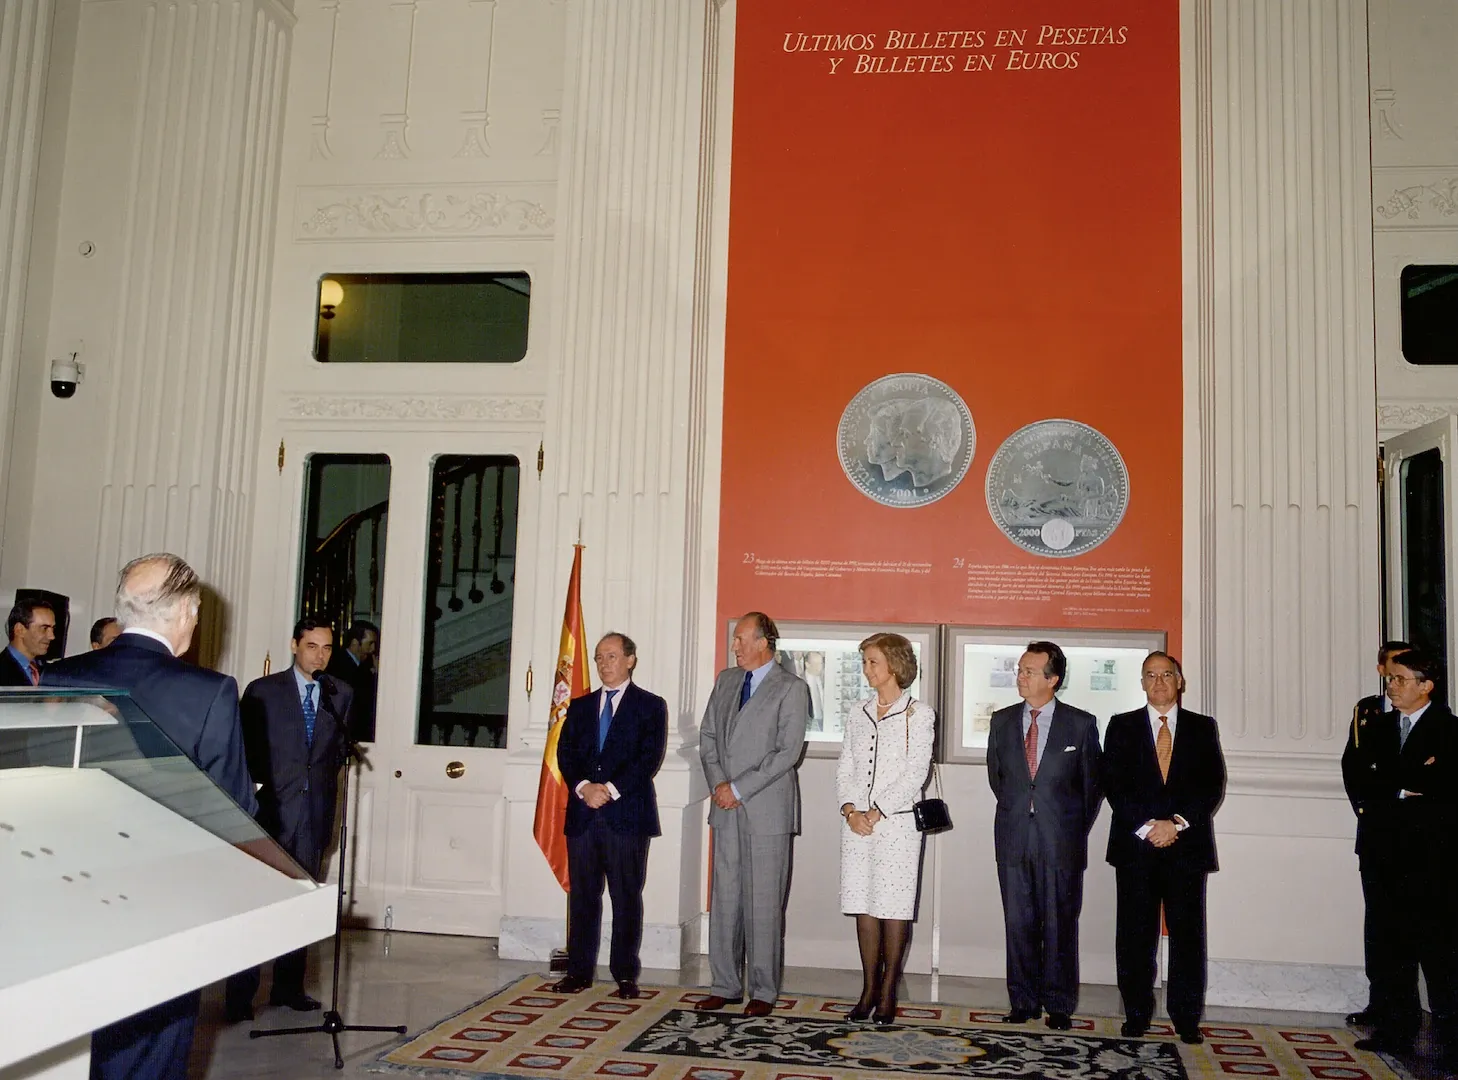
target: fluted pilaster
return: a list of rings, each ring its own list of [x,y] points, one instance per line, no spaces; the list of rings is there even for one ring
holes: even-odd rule
[[[700,497],[706,464],[708,262],[714,87],[708,74],[717,44],[717,6],[712,0],[667,4],[646,0],[585,0],[574,9],[577,68],[567,87],[562,190],[561,300],[553,350],[560,360],[548,430],[544,534],[556,555],[543,566],[552,576],[541,636],[554,649],[570,548],[580,529],[587,551],[584,561],[584,603],[591,635],[617,628],[636,636],[641,646],[640,680],[668,698],[676,716],[696,708],[692,669],[699,639]],[[545,705],[532,726],[545,722]]]
[[[1378,628],[1378,554],[1366,12],[1362,0],[1197,0],[1194,21],[1197,57],[1195,183],[1198,362],[1190,392],[1200,396],[1200,662],[1201,702],[1217,711],[1229,749],[1338,752],[1350,703],[1368,687]]]
[[[27,268],[31,245],[32,223],[54,0],[7,0],[0,8],[0,457],[9,457],[20,351]],[[10,469],[0,467],[0,542],[3,542],[6,495]]]
[[[95,581],[96,608],[104,611],[117,564],[140,552],[167,548],[187,557],[230,607],[244,602],[250,517],[251,464],[255,459],[265,311],[277,196],[280,131],[291,13],[271,0],[148,0],[136,4],[143,46],[135,60],[140,90],[132,130],[132,156],[123,177],[127,192],[117,312],[110,345],[116,392],[109,402]],[[219,605],[213,604],[203,629],[204,659],[234,669]]]

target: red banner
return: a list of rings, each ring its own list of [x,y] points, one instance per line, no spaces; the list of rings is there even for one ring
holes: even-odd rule
[[[1181,277],[1178,5],[1162,0],[1091,4],[1084,0],[928,0],[900,7],[877,0],[797,0],[796,4],[740,3],[736,23],[719,596],[722,619],[756,608],[785,619],[1166,630],[1177,648],[1181,605]]]

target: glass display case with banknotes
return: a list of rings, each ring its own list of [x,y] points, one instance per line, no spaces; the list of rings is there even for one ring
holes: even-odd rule
[[[911,688],[914,697],[936,709],[939,689],[937,627],[924,625],[910,626],[838,623],[778,622],[781,635],[776,647],[776,661],[788,671],[805,680],[810,692],[810,718],[807,727],[808,755],[814,757],[838,757],[846,714],[873,693],[861,671],[860,642],[878,632],[900,633],[911,642],[918,661],[919,673]],[[732,644],[733,623],[729,624],[729,636]]]
[[[1102,733],[1111,715],[1141,707],[1146,700],[1140,682],[1142,663],[1149,652],[1165,648],[1166,635],[1158,631],[1122,631],[948,627],[944,632],[943,659],[947,688],[942,761],[969,763],[984,761],[992,713],[1019,700],[1016,684],[1017,662],[1031,640],[1056,641],[1068,659],[1068,674],[1058,693],[1059,699],[1096,715]]]
[[[330,935],[335,925],[336,891],[317,883],[123,691],[53,688],[0,688],[0,959],[0,1073],[9,1077],[8,1067],[77,1041],[83,1054],[86,1034],[108,1023]]]

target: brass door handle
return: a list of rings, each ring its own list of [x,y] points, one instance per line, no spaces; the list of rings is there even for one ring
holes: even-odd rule
[[[452,779],[456,779],[462,776],[466,771],[464,763],[460,761],[451,761],[446,766],[445,771],[447,776]]]

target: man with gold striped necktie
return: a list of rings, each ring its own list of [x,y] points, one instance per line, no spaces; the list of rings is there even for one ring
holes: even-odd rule
[[[1106,860],[1115,867],[1117,904],[1115,949],[1117,978],[1127,1017],[1121,1031],[1128,1037],[1144,1036],[1153,1016],[1155,960],[1160,930],[1161,905],[1170,940],[1170,966],[1165,1007],[1184,1043],[1202,1043],[1199,1027],[1206,989],[1206,885],[1208,874],[1218,868],[1211,820],[1224,794],[1225,768],[1215,719],[1184,709],[1178,702],[1186,685],[1177,659],[1159,650],[1145,658],[1141,676],[1147,707],[1112,717],[1107,728],[1103,759],[1105,792],[1113,812]]]

